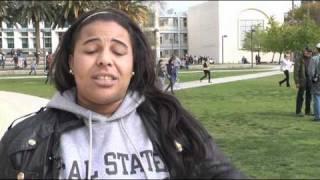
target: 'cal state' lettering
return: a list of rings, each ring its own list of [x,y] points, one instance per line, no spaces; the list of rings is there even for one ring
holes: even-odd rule
[[[151,158],[153,154],[153,151],[149,150],[145,150],[145,151],[140,152],[141,157],[144,157],[145,156],[147,160],[148,164],[148,171],[153,171],[152,165],[151,162]]]
[[[68,179],[81,179],[79,168],[77,161],[73,161],[71,169],[69,175]]]
[[[131,165],[131,170],[130,174],[136,174],[136,170],[134,169],[140,168],[140,172],[144,172],[140,161],[139,160],[136,154],[132,154]]]
[[[89,164],[88,166],[88,160],[85,161],[86,170],[86,174],[85,178],[89,177],[88,176],[88,172],[89,166],[88,168]],[[94,175],[91,175],[91,179],[98,178],[98,172],[96,171],[94,171]]]
[[[156,172],[165,172],[167,171],[165,166],[163,162],[161,160],[159,156],[160,155],[154,154],[153,159],[154,159],[154,163],[156,170]]]
[[[117,170],[117,163],[115,161],[111,161],[115,159],[116,159],[116,154],[113,152],[108,152],[110,153],[106,153],[104,157],[106,167],[107,165],[108,167],[106,169],[106,173],[110,175],[114,175],[118,173]]]
[[[117,154],[117,158],[121,160],[123,169],[123,173],[124,175],[128,175],[129,174],[126,167],[125,160],[129,160],[128,154],[118,153]]]

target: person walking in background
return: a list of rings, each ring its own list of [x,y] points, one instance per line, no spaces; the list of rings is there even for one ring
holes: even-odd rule
[[[51,52],[49,52],[46,57],[46,74],[47,72],[46,77],[45,83],[46,85],[49,80],[50,80],[51,76],[51,66],[53,61],[53,57]]]
[[[285,53],[284,58],[281,63],[280,70],[284,72],[285,78],[277,83],[279,83],[279,87],[280,85],[281,87],[282,83],[286,82],[286,86],[289,87],[290,87],[290,83],[289,72],[290,71],[292,67],[292,63],[288,57],[287,53],[286,55]]]
[[[163,63],[163,61],[164,60],[160,59],[157,64],[156,68],[156,72],[157,76],[159,79],[159,85],[160,89],[164,89],[165,85],[166,73],[166,69]]]
[[[89,11],[81,15],[66,31],[54,55],[54,60],[52,65],[54,81],[57,91],[45,108],[10,127],[0,141],[0,179],[140,179],[183,179],[187,178],[198,179],[204,178],[213,179],[248,179],[230,161],[224,154],[210,134],[198,120],[188,111],[184,108],[178,98],[164,92],[157,87],[154,55],[146,37],[138,24],[122,11],[114,9],[99,10]]]
[[[211,75],[208,61],[209,60],[205,59],[203,64],[203,68],[204,76],[200,78],[200,82],[205,78],[208,76],[208,83],[211,83]]]
[[[33,62],[31,64],[31,69],[29,73],[29,75],[31,75],[33,71],[34,75],[36,75],[37,65],[34,59]]]
[[[173,88],[176,81],[176,76],[175,78],[176,73],[174,72],[175,70],[173,62],[173,58],[172,58],[170,59],[169,60],[167,66],[167,78],[169,81],[169,83],[166,89],[164,90],[167,91],[168,91],[169,87],[170,89],[172,94],[174,94]]]
[[[174,86],[175,84],[176,88],[179,88],[179,70],[181,67],[182,63],[179,57],[178,57],[174,55],[172,56],[174,67],[174,68],[172,72],[174,73],[175,81]]]
[[[315,121],[320,122],[320,54],[319,56],[320,48],[320,44],[319,42],[316,46],[316,51],[317,51],[313,57],[311,59],[308,69],[308,75],[309,77],[312,82],[311,88],[311,92],[313,100],[314,118]]]
[[[305,115],[302,112],[303,100],[304,102],[304,95],[305,97],[305,114],[307,115],[311,115],[311,110],[310,106],[312,97],[311,94],[311,81],[308,74],[308,69],[312,54],[312,50],[308,48],[305,48],[302,54],[298,55],[296,59],[295,58],[294,69],[294,79],[296,86],[297,90],[298,88],[296,99],[296,115],[301,117]]]

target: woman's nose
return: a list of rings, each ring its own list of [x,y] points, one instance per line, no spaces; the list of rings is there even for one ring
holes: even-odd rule
[[[103,50],[99,55],[97,61],[97,65],[102,66],[112,66],[112,57],[111,52],[107,50]]]

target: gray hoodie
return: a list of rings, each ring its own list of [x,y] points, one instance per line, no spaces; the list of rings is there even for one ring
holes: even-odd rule
[[[108,117],[89,110],[81,106],[76,103],[76,89],[70,89],[61,94],[57,92],[46,107],[59,109],[73,113],[83,120],[86,126],[69,131],[63,134],[60,139],[60,149],[63,165],[60,174],[60,178],[67,179],[83,179],[87,178],[104,179],[161,179],[170,177],[168,171],[158,154],[154,153],[153,147],[140,117],[135,109],[144,101],[144,97],[138,96],[137,92],[128,93],[120,106],[112,116]]]

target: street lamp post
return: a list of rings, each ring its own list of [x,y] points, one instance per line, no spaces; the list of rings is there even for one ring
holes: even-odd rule
[[[222,35],[221,39],[222,37],[222,64],[224,64],[224,38],[228,37],[226,36],[228,35]]]
[[[251,38],[251,45],[250,43],[251,49],[251,68],[253,68],[253,32],[255,32],[254,28],[253,30],[252,28],[250,32]]]

